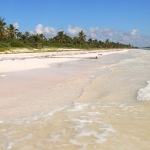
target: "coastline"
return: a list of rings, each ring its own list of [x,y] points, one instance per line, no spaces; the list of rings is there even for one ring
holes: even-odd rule
[[[94,70],[96,71],[96,67],[104,67],[100,65],[96,66],[87,64],[90,61],[97,61],[96,56],[99,60],[103,56],[113,54],[117,54],[127,52],[127,49],[120,51],[103,51],[73,52],[45,53],[41,53],[27,54],[6,54],[0,55],[0,64],[1,68],[0,73],[0,86],[1,90],[0,107],[0,118],[3,120],[9,120],[22,117],[33,115],[47,110],[56,108],[60,106],[71,105],[73,104],[75,100],[79,98],[82,93],[83,88],[91,82],[91,78]],[[81,65],[80,63],[82,60],[86,60],[85,64]]]
[[[104,55],[99,55],[98,59],[86,57],[78,59],[73,59],[66,62],[51,63],[44,68],[40,68],[39,63],[45,64],[52,59],[69,59],[67,58],[42,58],[38,58],[36,63],[32,64],[34,59],[24,59],[27,61],[21,64],[25,68],[26,63],[30,61],[30,65],[36,67],[35,69],[20,70],[18,67],[22,60],[18,59],[14,60],[5,60],[2,61],[4,65],[9,61],[9,64],[17,62],[14,70],[5,72],[0,78],[0,123],[1,129],[0,140],[1,142],[0,149],[18,149],[22,148],[29,149],[43,149],[47,148],[54,149],[84,149],[85,144],[87,148],[108,149],[119,147],[139,149],[149,149],[149,140],[150,140],[148,132],[150,129],[150,103],[149,94],[150,88],[149,83],[150,65],[149,61],[150,55],[149,51],[137,50]],[[121,141],[125,141],[124,145]],[[7,69],[9,70],[8,66],[6,65]]]
[[[69,61],[77,60],[82,59],[92,59],[100,57],[102,55],[106,55],[120,53],[125,52],[133,49],[114,49],[113,51],[111,50],[103,50],[81,51],[71,51],[55,52],[49,52],[31,53],[18,53],[4,54],[0,54],[0,66],[2,66],[0,72],[2,75],[2,72],[6,72],[21,71],[27,70],[40,68],[44,68],[49,67],[49,64],[57,63],[61,63]],[[64,48],[63,50],[65,50]]]

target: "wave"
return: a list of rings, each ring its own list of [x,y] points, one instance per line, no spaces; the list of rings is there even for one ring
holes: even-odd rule
[[[99,102],[95,103],[75,103],[71,105],[64,107],[60,107],[56,109],[52,110],[48,110],[42,113],[26,118],[19,119],[14,122],[4,122],[0,124],[1,128],[0,141],[0,150],[21,149],[23,145],[24,149],[30,149],[34,150],[39,149],[46,149],[48,146],[51,149],[69,149],[78,147],[83,150],[86,149],[91,149],[94,143],[96,149],[109,149],[115,149],[115,141],[122,144],[121,138],[123,134],[127,134],[128,140],[133,139],[137,139],[135,137],[139,136],[138,132],[134,132],[132,136],[130,132],[126,133],[128,131],[128,127],[125,127],[125,131],[123,124],[127,124],[132,118],[136,119],[140,121],[142,114],[139,117],[139,112],[143,111],[143,107],[137,107],[126,103],[110,102],[105,102],[103,103]],[[105,142],[109,143],[113,142],[114,140],[114,145],[110,145],[105,144]],[[147,117],[146,121],[150,115],[146,116],[143,112],[143,118]],[[131,127],[135,128],[135,124],[131,125]],[[147,121],[146,127],[149,125]],[[142,128],[145,125],[144,122]],[[146,132],[147,134],[147,128],[146,129]],[[119,128],[117,127],[119,124]]]
[[[137,99],[139,101],[150,101],[150,81],[147,81],[147,83],[148,83],[146,87],[139,89]]]
[[[47,110],[43,112],[35,114],[35,115],[28,116],[20,118],[17,118],[13,120],[0,120],[0,126],[1,124],[5,124],[20,125],[25,124],[40,123],[38,122],[45,120],[46,122],[46,119],[52,116],[53,116],[58,113],[66,109],[67,108],[69,107],[67,106],[61,106],[63,107],[58,107],[54,109]]]

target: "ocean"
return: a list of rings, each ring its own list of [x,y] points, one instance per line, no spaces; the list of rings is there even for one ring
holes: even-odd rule
[[[107,55],[99,55],[99,59],[83,59],[78,61],[63,63],[57,67],[68,68],[72,67],[80,70],[82,75],[82,79],[78,78],[75,80],[69,80],[66,90],[68,93],[62,92],[62,98],[75,93],[79,93],[76,99],[72,99],[72,103],[65,105],[56,107],[52,109],[48,109],[37,114],[31,115],[10,120],[0,120],[0,150],[149,150],[150,148],[150,51],[146,50],[136,49],[137,50],[132,50],[122,53]]]

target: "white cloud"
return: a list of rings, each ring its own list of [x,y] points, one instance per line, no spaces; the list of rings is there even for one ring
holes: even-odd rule
[[[44,34],[49,35],[52,37],[53,36],[57,35],[58,30],[52,27],[45,27],[44,30]]]
[[[82,30],[84,30],[80,27],[73,27],[69,26],[67,30],[68,34],[74,36],[75,36]]]
[[[19,24],[17,22],[12,25],[17,29],[19,28]]]
[[[88,38],[96,39],[104,41],[107,39],[111,40],[109,41],[120,42],[126,44],[130,44],[136,46],[142,47],[143,46],[150,46],[150,36],[143,36],[138,34],[139,30],[140,29],[134,29],[130,32],[125,32],[117,30],[115,30],[107,28],[103,29],[96,27],[94,28],[90,28],[87,32],[86,30],[87,35],[87,39]]]
[[[139,30],[137,29],[133,29],[131,32],[132,37],[133,36],[137,35],[137,34]]]
[[[39,24],[35,27],[34,32],[34,33],[39,34],[43,34],[47,37],[51,37],[56,36],[56,35],[58,31],[56,28],[50,27],[45,27],[41,24]]]
[[[87,37],[94,39],[97,38],[100,33],[99,27],[98,29],[97,27],[95,28],[91,27],[89,31],[87,33]]]
[[[82,28],[77,26],[75,27],[69,26],[67,30],[68,31],[63,31],[65,32],[70,36],[76,36],[82,29],[86,35],[87,40],[88,39],[90,38],[99,40],[104,41],[107,39],[111,40],[109,41],[120,42],[126,44],[130,44],[136,46],[150,46],[150,36],[143,36],[138,34],[139,30],[138,29],[134,29],[130,31],[132,32],[125,32],[108,28],[104,28],[104,29],[96,27],[91,27],[90,29],[86,30]],[[35,28],[33,33],[40,34],[42,33],[43,34],[48,38],[55,37],[60,30],[57,29],[49,26],[44,27],[42,24],[38,24]],[[16,25],[18,25],[17,23]]]
[[[116,34],[117,36],[117,31],[107,28],[103,29],[101,29],[97,27],[94,28],[93,26],[92,29],[91,27],[89,31],[86,31],[87,37],[88,38],[96,39],[104,41],[104,40],[108,39],[112,40],[115,36]]]
[[[101,30],[101,33],[109,37],[111,37],[115,35],[117,33],[113,30],[108,28]]]
[[[42,24],[38,24],[35,29],[35,33],[40,34],[44,33],[43,32],[43,25]]]

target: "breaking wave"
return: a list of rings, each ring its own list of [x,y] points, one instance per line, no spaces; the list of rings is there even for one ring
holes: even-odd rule
[[[150,81],[147,81],[147,83],[148,83],[146,87],[139,89],[138,93],[137,100],[142,101],[150,101]]]

